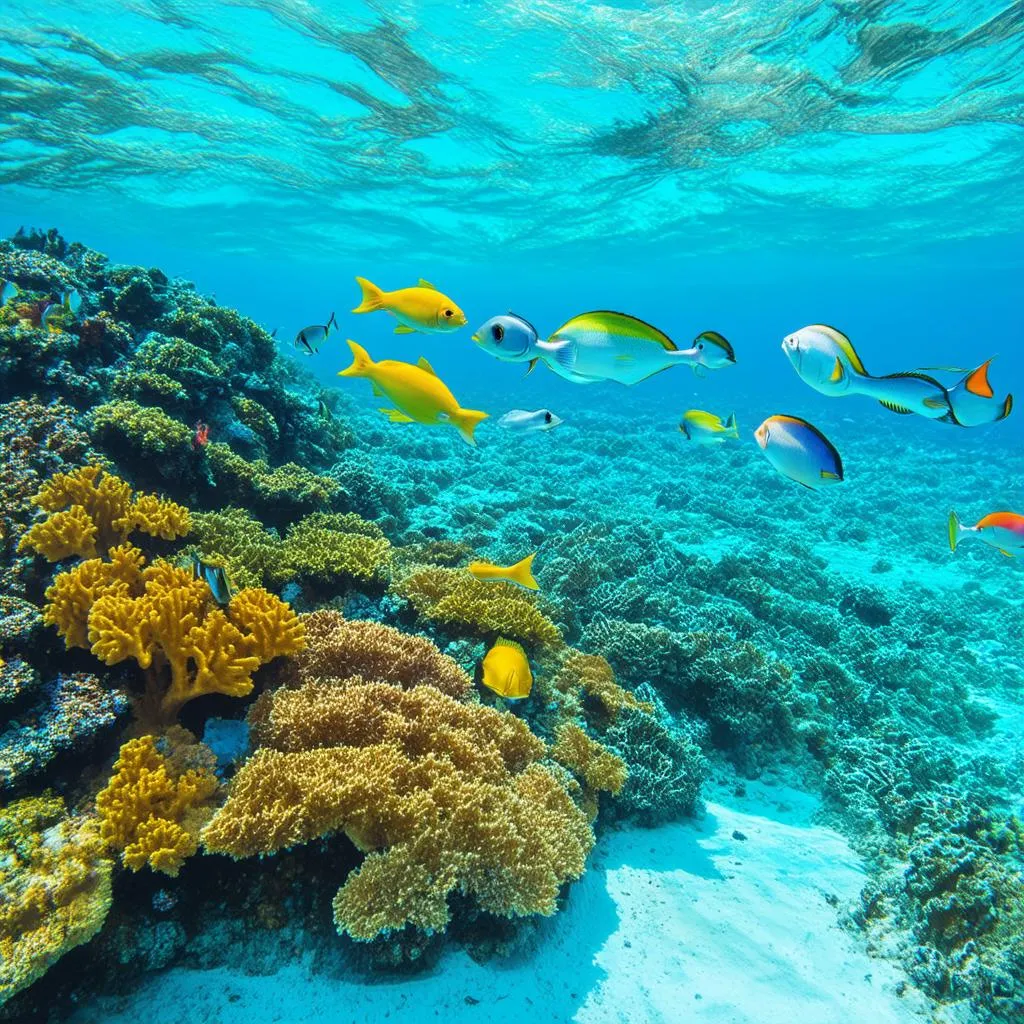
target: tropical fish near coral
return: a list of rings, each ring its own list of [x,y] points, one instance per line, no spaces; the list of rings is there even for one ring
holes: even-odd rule
[[[730,439],[737,439],[739,435],[735,415],[731,414],[724,423],[718,416],[701,410],[688,410],[683,415],[678,429],[690,440],[703,445],[711,445],[723,443]]]
[[[610,311],[593,311],[573,318],[563,325],[546,341],[541,341],[530,324],[514,314],[490,319],[472,337],[486,351],[503,361],[529,362],[532,369],[540,359],[558,375],[577,383],[591,383],[608,379],[630,386],[674,365],[686,365],[698,373],[706,369],[718,369],[736,362],[732,346],[721,334],[709,331],[699,335],[689,349],[680,350],[672,340],[657,328],[629,315]]]
[[[1005,556],[1012,557],[1016,554],[1024,551],[1024,515],[1006,511],[995,512],[985,516],[972,526],[963,526],[955,511],[951,511],[948,520],[948,538],[951,551],[955,551],[959,542],[967,537],[975,536],[997,549]]]
[[[549,410],[543,409],[532,411],[515,409],[505,414],[497,421],[500,426],[506,429],[522,432],[543,431],[551,430],[561,424],[563,420]]]
[[[16,297],[20,294],[20,290],[16,283],[12,281],[0,281],[0,306],[4,305],[10,300]]]
[[[205,447],[209,441],[209,426],[205,423],[200,421],[195,424],[192,446],[197,451]]]
[[[483,684],[501,697],[512,700],[529,697],[532,688],[533,678],[528,659],[522,645],[499,637],[484,657],[481,667],[481,680]]]
[[[40,327],[44,327],[51,333],[62,333],[63,329],[59,321],[61,316],[66,312],[65,307],[61,303],[49,302],[42,309],[39,320]]]
[[[827,438],[815,427],[803,419],[787,415],[775,415],[766,419],[753,434],[769,461],[779,473],[811,489],[816,489],[843,481],[844,475],[840,454]]]
[[[945,368],[964,375],[949,389],[923,369],[878,376],[869,374],[849,338],[836,328],[816,323],[789,335],[783,340],[782,348],[802,380],[820,393],[833,397],[854,394],[873,398],[890,411],[903,415],[915,413],[924,417],[956,425],[969,426],[1005,418],[1012,407],[1012,395],[997,402],[987,378],[988,361],[972,371]]]
[[[194,555],[191,562],[193,576],[206,582],[215,601],[224,607],[230,602],[233,592],[225,570],[222,566],[214,566],[207,563],[198,556]]]
[[[61,298],[61,302],[67,312],[75,316],[79,313],[82,303],[82,298],[77,289],[72,288],[64,291]]]
[[[294,343],[296,347],[302,349],[307,355],[315,355],[328,336],[332,328],[337,329],[337,324],[334,312],[332,312],[325,325],[312,325],[304,328],[297,333]]]
[[[467,568],[468,572],[477,579],[483,581],[507,581],[529,590],[539,590],[539,585],[532,574],[532,565],[536,551],[511,566],[503,567],[484,561],[473,561]]]
[[[372,383],[376,395],[387,396],[397,408],[379,410],[393,422],[417,422],[425,424],[450,424],[456,427],[465,441],[475,447],[474,429],[488,414],[480,411],[463,409],[424,357],[416,365],[393,360],[373,361],[365,349],[353,341],[348,340],[354,359],[352,365],[337,375],[347,377],[364,377]]]
[[[383,310],[394,316],[398,322],[394,332],[400,334],[417,332],[430,333],[442,333],[458,329],[467,323],[465,314],[452,300],[427,281],[420,279],[418,285],[389,292],[384,291],[365,278],[357,276],[356,280],[362,290],[362,302],[351,311],[358,314]]]

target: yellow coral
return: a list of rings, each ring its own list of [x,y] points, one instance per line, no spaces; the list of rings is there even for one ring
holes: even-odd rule
[[[612,753],[599,742],[588,736],[580,726],[568,721],[559,728],[556,742],[550,754],[554,759],[582,778],[588,790],[594,793],[604,791],[614,795],[620,792],[628,776],[628,770],[624,761]]]
[[[110,849],[121,851],[125,867],[137,871],[147,864],[154,869],[175,877],[185,859],[196,851],[198,829],[209,813],[208,802],[219,786],[210,765],[178,771],[174,759],[158,750],[155,736],[147,735],[123,744],[108,785],[97,795],[96,805],[100,820],[100,836]]]
[[[93,558],[58,576],[48,590],[43,620],[56,626],[68,647],[85,647],[108,666],[134,659],[143,670],[149,670],[150,705],[158,705],[161,719],[168,720],[191,698],[213,692],[242,697],[252,691],[252,674],[261,664],[302,648],[304,633],[302,623],[288,605],[264,590],[244,590],[233,597],[226,613],[214,606],[208,585],[185,570],[159,559],[144,569],[142,553],[128,544],[110,550],[111,562]]]
[[[607,719],[614,720],[624,708],[631,708],[654,714],[654,706],[648,702],[641,701],[617,682],[613,670],[605,658],[595,655],[589,655],[569,648],[554,680],[555,688],[568,695],[578,695],[581,691],[596,700]]]
[[[472,690],[472,681],[465,671],[450,657],[442,653],[426,638],[401,632],[393,627],[370,621],[347,620],[339,611],[324,609],[302,615],[306,638],[306,647],[286,664],[292,686],[318,679],[345,678],[357,675],[377,681],[393,683],[407,689],[417,685],[430,685],[453,697],[463,698]]]
[[[88,465],[69,473],[56,474],[43,484],[32,500],[38,507],[51,514],[48,519],[36,525],[23,536],[18,550],[34,550],[53,561],[49,552],[67,549],[68,553],[88,557],[124,542],[132,532],[139,530],[151,536],[172,540],[190,532],[190,512],[184,507],[149,494],[134,495],[126,482],[95,465]],[[89,531],[86,520],[93,527]]]
[[[430,619],[461,626],[478,635],[489,636],[505,635],[525,642],[552,643],[561,640],[558,628],[537,606],[535,597],[508,583],[480,582],[461,569],[428,566],[417,568],[396,582],[393,589],[401,596],[409,600],[418,612]]]
[[[516,716],[479,705],[463,704],[432,686],[401,687],[353,679],[271,691],[259,698],[250,716],[253,739],[262,746],[235,776],[227,802],[201,834],[205,848],[239,857],[270,852],[341,829],[368,858],[346,879],[333,904],[338,928],[361,940],[408,924],[441,930],[448,921],[447,897],[455,888],[471,896],[487,911],[507,916],[554,912],[560,886],[581,875],[594,835],[558,773],[539,763],[547,748]]]
[[[43,975],[64,953],[88,940],[100,929],[110,907],[112,863],[106,855],[94,818],[66,816],[62,800],[51,797],[25,799],[0,809],[0,1005]]]
[[[96,556],[97,527],[84,507],[80,505],[72,505],[69,509],[53,513],[45,520],[37,523],[22,536],[18,546],[18,551],[34,550],[52,563],[74,556],[81,558],[91,558]]]

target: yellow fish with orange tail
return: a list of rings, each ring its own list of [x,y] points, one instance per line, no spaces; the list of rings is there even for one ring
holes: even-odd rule
[[[483,684],[501,697],[512,700],[527,698],[531,692],[533,680],[532,674],[526,654],[521,644],[499,637],[484,658],[481,665],[481,680]]]
[[[338,376],[366,378],[373,384],[375,394],[385,395],[396,407],[379,409],[393,422],[454,425],[468,444],[475,447],[474,430],[478,423],[489,415],[484,412],[462,408],[446,385],[442,382],[426,359],[422,357],[416,365],[393,360],[373,361],[366,350],[350,339],[348,344],[355,358],[351,366],[339,372]]]
[[[358,314],[382,310],[392,314],[399,321],[394,333],[399,334],[416,332],[433,333],[445,333],[466,325],[467,320],[462,310],[449,298],[423,279],[415,286],[386,292],[365,278],[357,276],[356,280],[362,290],[362,301],[351,312]]]
[[[473,561],[467,568],[468,572],[478,580],[489,582],[496,581],[507,581],[529,590],[540,590],[539,585],[532,574],[532,565],[536,551],[511,566],[503,567],[484,561]]]

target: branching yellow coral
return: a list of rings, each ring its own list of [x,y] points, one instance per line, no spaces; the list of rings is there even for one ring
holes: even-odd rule
[[[536,598],[507,583],[480,582],[461,569],[427,566],[416,569],[396,582],[392,587],[400,596],[408,599],[420,614],[435,621],[453,624],[481,636],[506,636],[530,643],[554,643],[560,639],[558,628],[536,605]]]
[[[71,557],[91,558],[97,555],[96,543],[97,527],[84,507],[80,505],[72,505],[70,509],[54,512],[47,519],[37,523],[24,534],[19,544],[19,551],[34,550],[52,563]]]
[[[174,760],[160,751],[155,737],[148,735],[123,744],[108,785],[97,795],[96,806],[100,821],[100,836],[109,848],[121,852],[124,865],[136,872],[147,864],[153,869],[175,877],[186,859],[196,851],[198,830],[210,814],[209,802],[219,786],[211,766],[178,770]]]
[[[610,752],[599,742],[588,736],[579,725],[568,721],[558,729],[557,740],[551,752],[553,758],[580,777],[590,792],[603,791],[618,795],[628,776],[627,766],[620,758]]]
[[[111,905],[111,865],[94,818],[67,816],[60,798],[44,797],[21,800],[0,809],[0,1004],[42,976],[65,952],[89,940],[99,930]]]
[[[301,616],[306,635],[306,647],[286,664],[292,685],[328,678],[344,679],[356,675],[377,681],[393,683],[407,689],[419,685],[430,685],[453,697],[464,698],[473,687],[470,677],[452,658],[443,654],[428,640],[377,622],[346,620],[340,612],[324,609]]]
[[[459,702],[430,685],[409,689],[355,678],[263,694],[250,715],[253,738],[261,747],[234,778],[227,802],[201,834],[206,849],[239,857],[270,852],[335,831],[344,831],[367,857],[360,869],[349,876],[333,903],[338,929],[364,941],[407,924],[426,929],[443,929],[448,921],[447,897],[455,888],[473,897],[483,909],[505,916],[554,913],[559,887],[582,873],[594,835],[558,773],[539,763],[547,748],[522,721],[503,711]]]
[[[99,465],[88,465],[69,473],[58,473],[44,483],[32,500],[37,506],[50,514],[47,519],[37,524],[22,537],[18,551],[32,550],[53,561],[73,555],[90,557],[123,542],[136,530],[168,541],[187,534],[190,528],[189,511],[184,507],[149,494],[133,495],[130,486],[118,477],[106,473]]]
[[[623,708],[632,708],[654,714],[653,704],[641,701],[617,682],[613,670],[605,658],[595,655],[589,655],[570,648],[562,663],[554,680],[555,689],[570,695],[578,695],[581,691],[597,702],[607,719],[614,720]]]

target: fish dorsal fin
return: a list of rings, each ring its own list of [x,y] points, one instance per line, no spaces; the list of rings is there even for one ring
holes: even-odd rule
[[[560,334],[570,328],[584,328],[588,325],[609,332],[650,341],[659,344],[668,351],[677,351],[677,346],[670,338],[657,328],[646,322],[630,315],[608,310],[595,310],[573,317],[559,328],[555,335]]]
[[[850,361],[854,369],[863,376],[868,376],[866,369],[848,336],[843,332],[831,325],[819,323],[818,328],[823,328],[832,335],[834,340]]]
[[[422,278],[418,279],[418,287],[425,288],[434,291],[439,291],[436,286]]]
[[[893,379],[914,378],[922,380],[932,384],[937,388],[944,391],[945,389],[941,383],[930,376],[917,370],[887,374],[877,379]]]
[[[426,357],[421,356],[416,363],[418,367],[428,373],[436,377],[438,376],[436,372],[426,358]]]
[[[909,409],[886,400],[880,400],[880,404],[885,408],[892,412],[902,415],[907,415],[912,414],[912,410]]]
[[[494,644],[494,648],[508,648],[516,651],[521,654],[526,658],[526,653],[522,645],[517,642],[503,638],[498,638]]]

